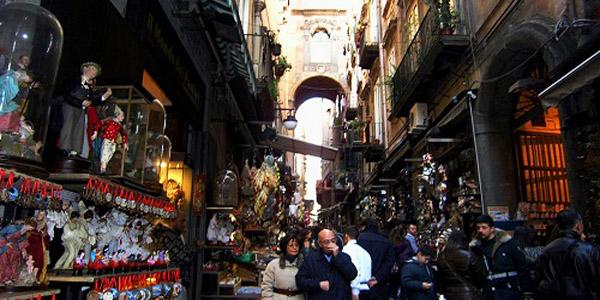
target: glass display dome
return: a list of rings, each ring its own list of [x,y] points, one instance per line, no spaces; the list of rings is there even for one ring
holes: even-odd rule
[[[63,42],[63,32],[60,24],[54,15],[47,10],[39,6],[23,3],[13,3],[0,7],[0,162],[10,164],[17,163],[24,159],[31,161],[41,161],[41,154],[45,140],[50,102],[61,54]]]
[[[127,136],[127,151],[122,147],[116,152],[107,169],[106,174],[120,176],[145,185],[159,185],[166,178],[171,152],[171,142],[164,133],[166,124],[166,112],[161,102],[155,98],[152,102],[133,86],[106,86],[112,89],[113,95],[108,104],[98,109],[100,119],[110,118],[111,112],[115,110],[110,106],[118,106],[124,113],[123,125]]]

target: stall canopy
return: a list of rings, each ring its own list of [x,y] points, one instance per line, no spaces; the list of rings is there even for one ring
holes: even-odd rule
[[[272,141],[265,142],[265,144],[274,148],[290,152],[319,157],[326,160],[334,161],[336,157],[338,149],[336,148],[314,144],[282,135],[277,135],[277,137]]]
[[[539,94],[540,97],[546,107],[553,106],[557,106],[559,102],[570,94],[587,85],[592,83],[596,78],[600,77],[600,50],[598,50],[588,58],[582,62],[573,69],[554,82]]]

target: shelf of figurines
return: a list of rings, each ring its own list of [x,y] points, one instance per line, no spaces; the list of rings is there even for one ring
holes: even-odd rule
[[[84,201],[90,201],[98,204],[117,208],[125,212],[146,215],[152,217],[157,217],[167,219],[172,219],[176,218],[176,205],[161,197],[151,196],[134,190],[115,183],[109,180],[94,176],[90,176],[87,183],[83,189],[81,196]]]
[[[36,209],[43,209],[58,210],[61,206],[61,200],[62,186],[34,177],[11,170],[0,168],[0,204],[11,204],[27,208]]]
[[[180,268],[168,267],[166,263],[160,265],[135,262],[126,262],[124,267],[120,261],[113,265],[111,260],[107,265],[96,262],[78,265],[74,263],[73,269],[54,270],[53,272],[48,274],[48,282],[90,283],[96,284],[105,279],[114,279],[121,283],[124,279],[133,280],[141,278],[161,277],[175,278],[179,279],[180,275]]]
[[[91,283],[92,287],[86,298],[91,299],[169,299],[177,297],[182,291],[180,270],[176,268],[167,268],[138,272],[109,275],[103,275],[93,276],[89,275],[77,276],[67,276],[53,275],[49,276],[50,281],[69,283]]]

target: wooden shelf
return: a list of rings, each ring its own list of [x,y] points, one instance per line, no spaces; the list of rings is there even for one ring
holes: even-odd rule
[[[0,300],[8,300],[29,299],[33,299],[38,296],[45,297],[60,294],[61,290],[59,289],[41,289],[35,290],[35,287],[32,287],[32,290],[27,291],[9,292],[0,292]]]
[[[203,299],[261,299],[261,295],[257,294],[249,294],[247,295],[201,295],[200,298]]]
[[[74,276],[70,274],[48,274],[48,281],[53,282],[59,282],[82,283],[92,283],[96,281],[94,280],[110,277],[117,277],[133,275],[145,274],[149,274],[159,272],[163,272],[174,271],[179,268],[164,268],[162,269],[158,269],[147,271],[134,272],[122,273],[111,274],[97,275],[90,275]]]
[[[210,249],[214,250],[221,249],[233,249],[236,247],[233,245],[214,245],[206,244],[202,247],[205,249]]]
[[[215,206],[211,206],[213,207],[206,207],[206,210],[209,211],[229,211],[234,209],[234,207],[228,206],[221,207]]]

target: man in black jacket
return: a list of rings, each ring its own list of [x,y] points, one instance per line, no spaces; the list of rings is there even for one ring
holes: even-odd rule
[[[401,282],[403,289],[403,293],[408,300],[433,300],[437,299],[434,284],[433,272],[429,264],[429,262],[433,253],[431,249],[427,247],[422,247],[417,252],[416,256],[409,260],[403,265],[401,273]]]
[[[598,246],[581,240],[583,225],[581,216],[575,210],[563,210],[558,214],[556,219],[560,232],[558,238],[545,247],[537,262],[537,269],[540,281],[538,289],[541,294],[539,298],[552,299],[591,300],[600,299],[600,251]]]
[[[518,244],[508,233],[502,230],[495,228],[493,219],[487,215],[482,215],[476,219],[477,232],[477,238],[471,242],[471,247],[474,253],[481,255],[485,267],[487,272],[487,284],[483,291],[484,298],[490,300],[516,300],[521,299],[521,284],[525,282],[527,261],[523,252],[519,249]],[[523,288],[527,288],[528,284],[523,284]]]
[[[365,222],[365,229],[358,237],[358,244],[366,250],[370,254],[372,261],[372,277],[368,284],[370,288],[370,293],[372,298],[386,300],[388,299],[388,285],[392,268],[394,263],[395,257],[393,247],[390,241],[385,237],[378,233],[379,228],[376,220],[372,219],[367,219]]]
[[[337,239],[334,232],[327,229],[322,229],[318,235],[318,239],[319,249],[311,252],[300,267],[296,277],[296,283],[299,289],[307,292],[309,300],[344,300],[352,298],[350,283],[357,275],[357,270],[350,258],[347,254],[340,251],[340,247],[336,243]]]

